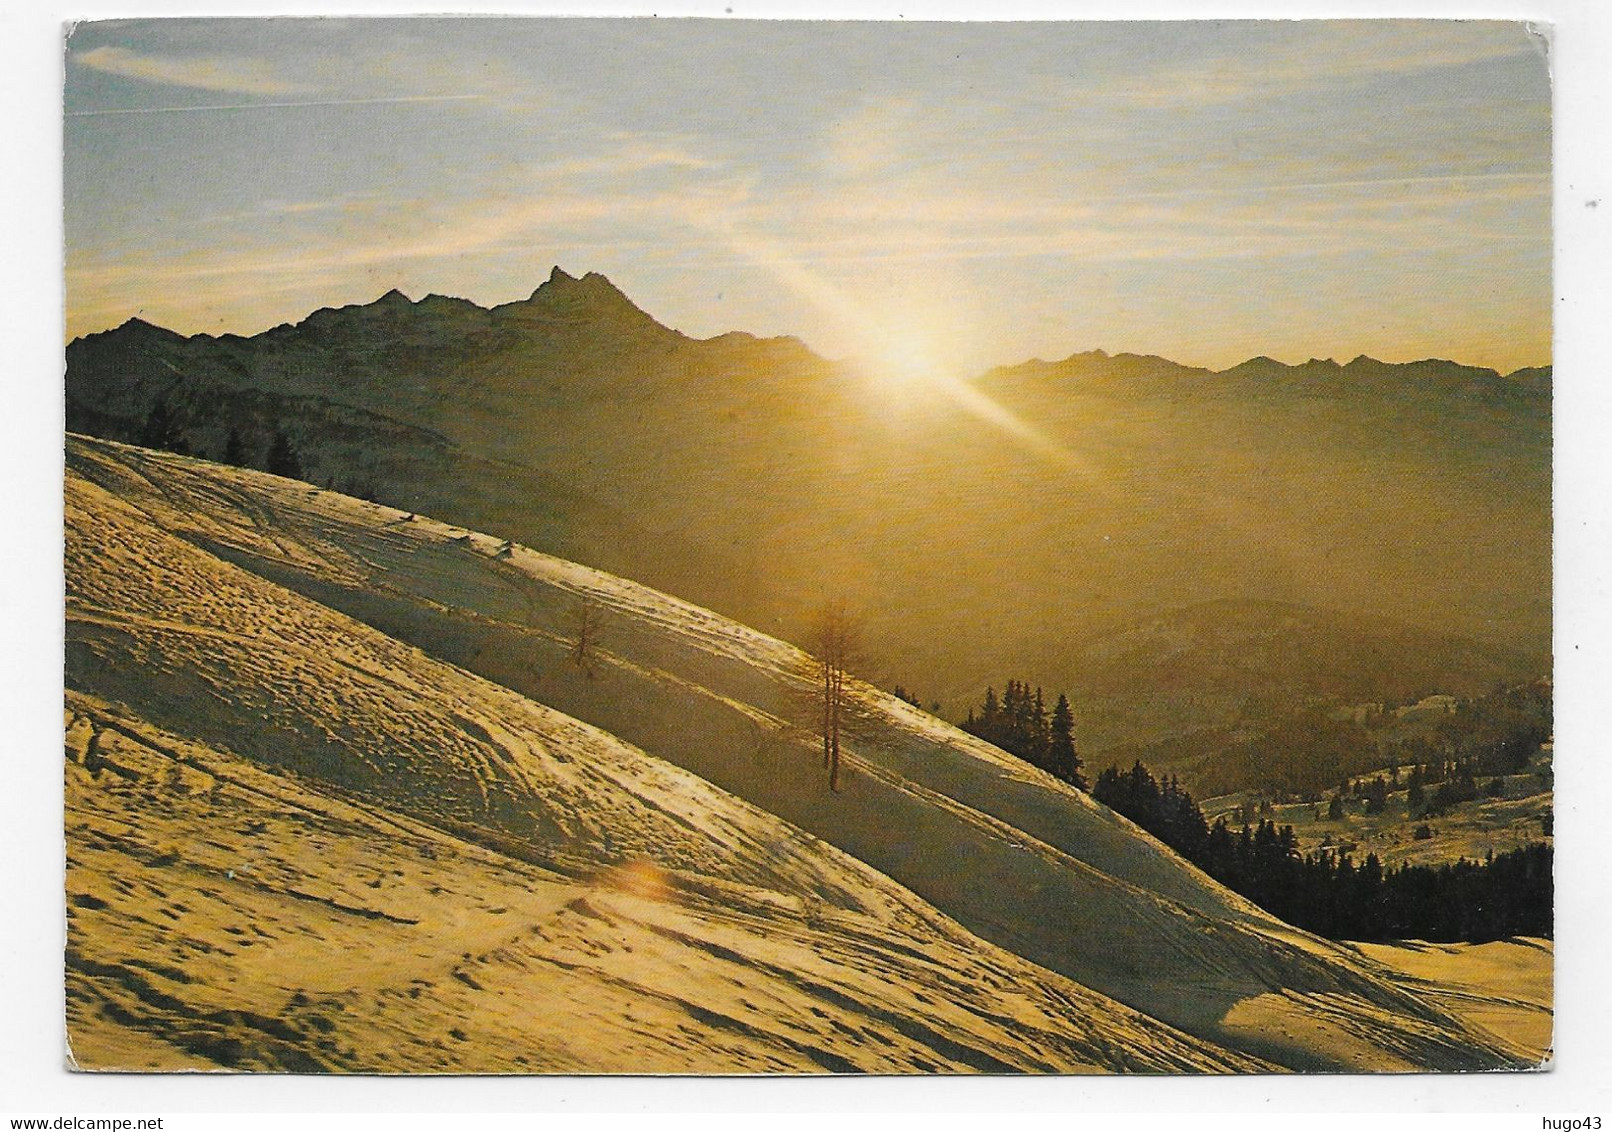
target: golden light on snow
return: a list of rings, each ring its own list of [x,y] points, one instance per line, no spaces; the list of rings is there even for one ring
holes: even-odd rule
[[[673,898],[674,890],[665,871],[648,859],[637,858],[605,870],[600,879],[606,886],[628,894],[656,901],[667,901]]]
[[[858,714],[857,757],[892,790],[849,790],[825,806],[811,742],[756,752],[747,729],[713,727],[710,752],[738,790],[785,804],[799,825],[651,752],[684,751],[687,730],[777,702],[793,647],[660,592],[544,555],[501,561],[484,533],[469,547],[428,517],[395,526],[392,512],[283,478],[72,436],[65,485],[66,667],[65,827],[69,846],[68,1027],[81,1068],[401,1072],[1271,1072],[1272,1066],[1357,1072],[1487,1068],[1536,1063],[1550,1039],[1551,943],[1535,940],[1360,951],[1306,936],[1233,898],[1202,874],[1067,791],[997,789],[1016,761],[923,713],[891,713],[870,698]],[[473,616],[493,647],[532,649],[531,621],[572,609],[580,577],[610,596],[622,668],[578,698],[600,722],[584,722],[318,603],[361,554],[420,618],[412,640],[442,646]],[[201,524],[243,552],[307,569],[306,592],[289,590],[179,536]],[[178,957],[160,1016],[128,988],[125,963],[137,956]],[[1078,909],[1078,916],[1028,914],[1011,924],[1022,947],[1059,960],[1056,971],[963,928],[1013,909]],[[296,987],[283,1034],[339,1032],[342,1042],[268,1045],[219,1006],[276,1018]],[[535,847],[565,853],[590,875],[561,874],[488,848],[546,837]],[[221,681],[205,712],[171,692],[200,672]],[[286,751],[308,751],[309,777],[343,773],[339,793],[281,770]],[[533,605],[515,620],[495,617],[513,570]],[[217,1038],[180,1048],[167,1035],[199,1018]],[[263,865],[258,884],[217,884],[245,858]],[[1376,962],[1429,981],[1423,1003]],[[263,731],[263,688],[275,695],[276,727]],[[479,848],[460,832],[466,823],[496,839]],[[401,838],[393,807],[403,802],[414,819]],[[270,815],[256,802],[268,789],[286,803]],[[675,712],[644,712],[669,687]],[[576,814],[588,814],[591,837],[570,837]],[[243,922],[264,942],[242,957]],[[193,868],[162,867],[175,844]],[[185,756],[184,782],[172,782],[173,751]],[[446,579],[463,605],[439,606]],[[615,737],[627,722],[648,747]],[[510,798],[511,808],[475,808],[488,797]],[[1180,914],[1157,916],[1161,892]],[[610,846],[644,847],[624,862]],[[858,844],[866,862],[830,846]],[[182,923],[152,911],[184,907]]]

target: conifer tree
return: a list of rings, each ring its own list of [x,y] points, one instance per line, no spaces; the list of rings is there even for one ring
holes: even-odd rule
[[[159,397],[149,412],[138,439],[141,446],[183,454],[189,454],[189,448],[165,398]]]
[[[272,474],[294,479],[301,479],[303,472],[301,462],[290,441],[283,431],[277,429],[275,433],[266,457],[265,470]]]
[[[1049,726],[1048,757],[1051,773],[1079,789],[1087,789],[1087,782],[1081,772],[1082,763],[1078,756],[1073,739],[1073,721],[1072,712],[1066,696],[1060,693],[1052,713]]]
[[[1407,797],[1408,806],[1412,812],[1418,811],[1426,804],[1426,796],[1424,784],[1424,775],[1422,766],[1418,764],[1413,767],[1410,776]]]
[[[988,686],[978,722],[982,730],[981,737],[988,738],[995,732],[1000,720],[1001,710],[994,688]]]
[[[1050,727],[1042,689],[1038,686],[1035,690],[1033,698],[1029,702],[1028,721],[1027,754],[1028,760],[1044,769],[1051,770],[1050,753]]]

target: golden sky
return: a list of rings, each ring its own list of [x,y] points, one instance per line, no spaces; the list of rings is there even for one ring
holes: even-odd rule
[[[66,61],[65,175],[69,335],[96,331],[136,315],[183,332],[256,332],[323,306],[369,301],[391,288],[499,303],[527,296],[557,262],[574,274],[601,270],[657,319],[699,337],[735,329],[800,336],[827,356],[904,357],[954,373],[1093,348],[1151,353],[1218,368],[1252,357],[1447,357],[1506,370],[1551,360],[1550,89],[1543,47],[1521,23],[1451,21],[957,24],[535,19],[122,20],[78,25]]]

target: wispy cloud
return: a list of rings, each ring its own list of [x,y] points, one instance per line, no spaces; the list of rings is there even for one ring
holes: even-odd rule
[[[587,243],[604,225],[614,229],[633,223],[654,228],[675,225],[692,226],[694,216],[723,213],[744,196],[742,185],[621,197],[588,192],[471,198],[447,203],[390,200],[384,213],[365,223],[308,229],[289,247],[281,234],[245,244],[213,243],[184,254],[130,254],[126,249],[86,248],[69,257],[67,274],[76,307],[86,310],[112,306],[114,298],[142,287],[147,293],[188,287],[202,281],[279,279],[374,269],[393,275],[423,261],[453,262],[505,248]],[[265,215],[311,218],[363,209],[368,202],[360,201],[267,202],[256,210],[217,218],[221,222],[251,224]]]
[[[1339,258],[1368,248],[1478,247],[1511,237],[1525,212],[1548,208],[1549,178],[1530,174],[1477,174],[1428,177],[1339,179],[1326,182],[1248,184],[1234,187],[1068,198],[1052,193],[1012,196],[976,187],[908,183],[899,194],[859,186],[835,193],[758,194],[733,206],[750,230],[790,234],[791,254],[814,262],[912,264],[949,260],[1074,259],[1084,262],[1312,257]]]
[[[546,182],[602,177],[612,178],[659,170],[699,171],[717,168],[722,163],[704,157],[679,144],[621,134],[615,139],[617,147],[606,152],[536,165],[529,169],[533,176]]]
[[[76,332],[123,320],[134,309],[180,329],[251,329],[394,286],[498,301],[523,291],[538,259],[607,271],[657,314],[694,333],[742,327],[801,333],[830,352],[870,352],[917,307],[933,311],[935,355],[984,362],[1029,348],[1051,351],[1089,340],[1161,348],[1165,313],[1201,338],[1219,321],[1265,351],[1318,352],[1347,337],[1328,312],[1354,302],[1355,351],[1381,350],[1373,303],[1450,324],[1431,296],[1445,290],[1498,327],[1519,324],[1522,294],[1546,295],[1525,310],[1548,331],[1549,90],[1521,24],[1414,21],[1097,25],[1044,30],[1045,44],[981,24],[977,51],[932,49],[962,36],[950,30],[856,41],[831,30],[806,68],[807,30],[790,53],[707,51],[693,29],[606,21],[134,21],[77,32],[68,72],[69,246],[70,319]],[[728,296],[708,311],[694,298],[705,279]],[[944,327],[985,327],[973,346]],[[139,195],[116,187],[144,176]]]
[[[143,54],[116,45],[103,45],[72,55],[75,64],[106,73],[157,84],[228,93],[263,95],[288,95],[308,92],[310,88],[281,77],[268,61],[246,57],[216,56],[181,57]]]
[[[1100,101],[1130,105],[1144,109],[1166,109],[1214,105],[1321,90],[1334,91],[1341,85],[1387,76],[1480,65],[1538,50],[1520,22],[1515,37],[1497,33],[1496,23],[1479,21],[1466,23],[1438,22],[1435,36],[1423,21],[1321,21],[1303,30],[1306,50],[1269,52],[1257,57],[1229,54],[1186,65],[1169,66],[1115,78],[1095,85],[1068,84],[1069,93],[1082,102]]]
[[[333,99],[158,107],[116,108],[65,112],[65,117],[91,117],[107,115],[186,113],[345,106],[404,103],[422,103],[473,100],[483,97],[476,94],[460,95],[401,96],[393,97]]]
[[[285,200],[269,199],[254,203],[251,207],[197,216],[190,223],[198,228],[237,225],[258,226],[266,220],[279,221],[302,219],[320,220],[335,212],[350,217],[399,207],[397,199],[378,193],[350,193],[330,198]],[[136,240],[155,238],[155,233],[133,233]]]
[[[76,313],[112,311],[140,292],[187,292],[201,283],[216,291],[294,291],[294,279],[359,273],[389,280],[437,272],[468,257],[523,253],[534,247],[603,246],[598,241],[649,240],[659,249],[678,248],[716,268],[729,264],[762,270],[844,331],[837,336],[854,344],[869,335],[843,330],[877,324],[856,308],[867,301],[832,282],[847,267],[926,271],[944,263],[1052,261],[1112,264],[1303,259],[1334,261],[1381,248],[1492,246],[1515,227],[1517,192],[1540,193],[1546,186],[1530,176],[1493,175],[1250,187],[1236,193],[1179,193],[1074,202],[1045,197],[1015,199],[955,188],[891,200],[873,192],[760,194],[741,176],[725,176],[644,191],[600,193],[587,183],[557,186],[537,176],[525,187],[450,202],[354,199],[263,201],[256,209],[213,219],[242,225],[242,239],[191,255],[131,254],[131,248],[88,249],[68,263]],[[603,172],[609,167],[711,166],[702,158],[647,146],[541,167],[547,174]],[[306,221],[293,237],[286,228],[261,228],[264,218]],[[1265,192],[1290,192],[1293,199],[1275,207]],[[1458,190],[1461,211],[1447,190]]]

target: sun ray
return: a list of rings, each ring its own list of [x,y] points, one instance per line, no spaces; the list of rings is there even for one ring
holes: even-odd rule
[[[771,275],[776,281],[838,323],[849,340],[856,344],[856,366],[872,381],[909,399],[919,392],[934,393],[1013,438],[1034,454],[1088,478],[1096,474],[1091,462],[1031,424],[962,377],[950,373],[935,357],[935,350],[913,323],[892,326],[894,320],[877,316],[846,289],[808,267],[778,242],[743,233],[731,224],[690,217],[697,224],[724,239],[736,255]]]

